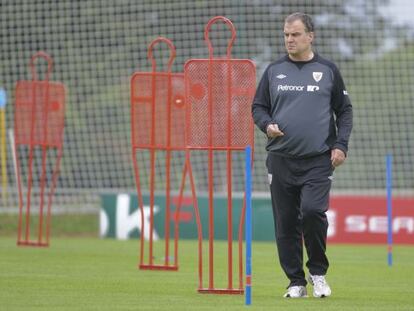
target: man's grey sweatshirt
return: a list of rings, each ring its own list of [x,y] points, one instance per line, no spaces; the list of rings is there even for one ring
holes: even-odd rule
[[[268,139],[266,150],[288,157],[297,158],[305,158],[324,153],[331,149],[338,148],[347,153],[348,149],[348,143],[352,128],[352,106],[341,75],[336,65],[315,53],[312,60],[304,62],[294,62],[287,55],[270,64],[265,71],[257,88],[252,107],[252,113],[255,124],[265,133],[268,125],[275,122],[284,134],[283,136]]]

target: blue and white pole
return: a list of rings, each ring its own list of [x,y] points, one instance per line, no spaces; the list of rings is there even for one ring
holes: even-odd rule
[[[386,180],[387,202],[387,208],[388,230],[388,234],[387,238],[388,248],[388,266],[392,266],[393,257],[392,254],[393,239],[392,226],[392,159],[393,159],[391,154],[387,154],[386,159]]]
[[[246,271],[245,294],[245,305],[251,305],[251,287],[252,261],[252,252],[251,248],[252,238],[252,200],[251,196],[252,192],[252,182],[251,167],[252,151],[251,146],[247,146],[245,150],[245,193],[246,203],[245,226],[246,255]]]
[[[2,88],[0,88],[0,157],[1,175],[2,195],[4,203],[6,202],[7,192],[7,170],[6,155],[7,157],[6,148],[6,127],[5,110],[7,102],[7,95],[6,91]]]
[[[5,108],[7,101],[7,96],[6,91],[2,88],[0,88],[0,109],[5,109]]]

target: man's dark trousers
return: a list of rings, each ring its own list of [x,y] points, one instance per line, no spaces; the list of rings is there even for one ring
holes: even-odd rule
[[[289,286],[307,285],[303,268],[303,240],[304,240],[308,258],[306,265],[311,275],[326,275],[329,264],[326,254],[326,241],[328,224],[326,214],[329,204],[329,193],[331,186],[333,169],[330,158],[330,151],[323,154],[307,158],[294,158],[286,157],[270,152],[268,154],[267,163],[272,201],[276,241],[281,265],[290,282]]]

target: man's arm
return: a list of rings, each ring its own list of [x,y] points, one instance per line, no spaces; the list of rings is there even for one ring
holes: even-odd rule
[[[252,106],[252,116],[255,123],[259,128],[262,131],[267,134],[267,128],[269,124],[270,124],[272,120],[271,115],[271,108],[269,88],[268,67],[264,73],[260,81],[256,91]]]
[[[337,135],[337,139],[332,149],[338,149],[343,152],[343,154],[345,157],[348,150],[348,144],[353,124],[353,115],[352,106],[344,83],[341,75],[338,69],[335,67],[333,68],[334,76],[334,81],[332,97],[332,105],[336,118]]]

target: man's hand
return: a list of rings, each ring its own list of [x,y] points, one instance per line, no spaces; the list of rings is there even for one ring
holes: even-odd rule
[[[331,151],[331,159],[332,165],[334,168],[340,166],[344,162],[346,157],[344,152],[342,150],[338,149],[334,149],[332,150]]]
[[[268,137],[273,138],[281,136],[285,135],[284,134],[279,128],[277,124],[269,124],[266,129],[267,135]]]

